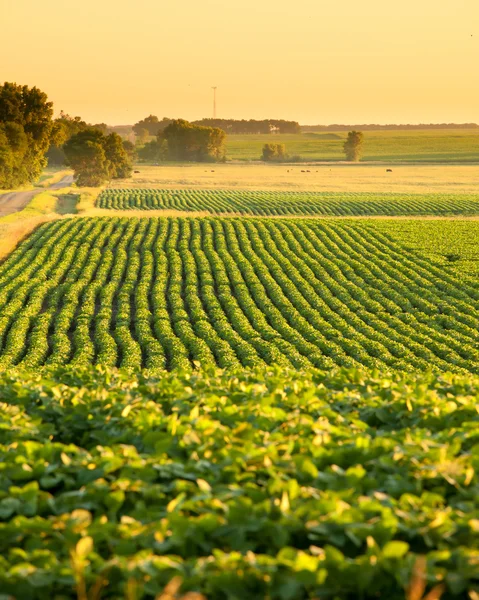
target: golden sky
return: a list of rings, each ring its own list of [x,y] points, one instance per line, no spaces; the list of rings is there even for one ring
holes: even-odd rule
[[[93,122],[105,121],[111,124],[130,124],[149,114],[190,119],[212,116],[212,86],[218,86],[218,116],[237,118],[281,118],[297,120],[304,124],[331,123],[479,122],[479,0],[0,0],[0,30],[1,36],[0,79],[39,86],[55,102],[55,107]]]

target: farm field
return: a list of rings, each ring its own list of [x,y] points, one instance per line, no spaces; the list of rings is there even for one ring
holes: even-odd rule
[[[106,189],[97,198],[97,207],[104,209],[127,210],[174,210],[190,212],[206,211],[214,214],[231,213],[245,215],[274,216],[290,215],[307,216],[415,216],[428,215],[449,216],[453,215],[470,216],[479,216],[479,194],[429,194],[310,192],[261,191],[237,190],[183,190],[155,189]]]
[[[153,600],[176,575],[184,581],[182,591],[194,590],[210,600],[271,598],[276,600],[381,598],[405,600],[405,589],[414,581],[416,589],[441,585],[442,600],[473,598],[478,586],[479,481],[477,471],[478,377],[447,374],[380,374],[351,369],[328,373],[263,367],[252,371],[172,373],[157,378],[107,369],[59,368],[39,374],[13,370],[0,376],[2,392],[0,454],[2,465],[0,484],[0,586],[2,594],[20,599],[75,598],[76,581],[88,588],[105,585],[101,598],[142,598]],[[427,561],[427,580],[422,579],[419,557]]]
[[[446,130],[418,130],[364,131],[364,153],[362,161],[410,162],[479,162],[479,130],[469,129]],[[228,135],[226,141],[226,151],[228,158],[235,160],[260,160],[264,143],[284,143],[289,155],[298,155],[308,161],[344,161],[343,144],[347,136],[347,132],[328,132],[269,135]]]
[[[261,163],[253,164],[230,163],[210,165],[206,164],[200,165],[192,163],[174,164],[165,163],[160,166],[138,164],[131,179],[115,180],[114,187],[146,189],[150,188],[187,189],[241,189],[260,190],[344,192],[353,193],[361,192],[436,193],[479,193],[479,169],[474,165],[393,165],[391,174],[385,165],[361,164],[278,164],[274,165]]]
[[[433,370],[479,373],[479,289],[473,279],[459,278],[454,272],[404,248],[390,235],[356,221],[219,218],[110,218],[71,218],[44,224],[0,266],[0,367],[100,363],[104,365],[151,370],[186,368],[197,364],[230,367],[276,364],[295,368],[349,366],[420,371]]]

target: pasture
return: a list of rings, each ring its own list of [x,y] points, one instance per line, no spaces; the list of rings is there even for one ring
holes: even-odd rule
[[[229,164],[200,165],[191,163],[172,165],[166,163],[160,166],[138,165],[131,179],[117,180],[109,187],[126,188],[208,189],[230,189],[259,190],[345,192],[352,193],[361,192],[438,193],[479,193],[479,169],[472,165],[393,165],[393,173],[388,173],[385,166],[362,164],[301,165]]]
[[[364,131],[365,136],[363,160],[367,162],[372,161],[415,163],[439,162],[443,163],[454,162],[464,163],[471,162],[479,162],[479,130],[468,129],[442,130],[404,130]],[[328,132],[279,135],[227,135],[226,146],[227,157],[233,160],[252,161],[260,159],[263,145],[267,143],[284,143],[289,155],[298,155],[308,161],[344,161],[343,144],[347,136],[347,132]]]

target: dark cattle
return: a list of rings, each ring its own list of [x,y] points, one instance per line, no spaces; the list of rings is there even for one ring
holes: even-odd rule
[[[386,169],[386,172],[393,172],[392,169]]]
[[[140,173],[140,171],[136,170],[133,172],[136,174]]]
[[[216,171],[212,170],[210,171],[213,173]]]

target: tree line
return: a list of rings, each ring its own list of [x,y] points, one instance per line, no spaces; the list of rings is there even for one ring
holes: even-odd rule
[[[277,120],[273,119],[257,120],[249,119],[251,120],[219,119],[205,118],[200,120],[192,121],[192,125],[221,129],[226,133],[231,135],[240,134],[261,134],[280,133],[284,134],[301,132],[300,125],[295,121]],[[147,140],[148,136],[156,136],[176,120],[165,117],[159,121],[157,116],[151,115],[136,123],[132,128],[139,141],[143,142]]]
[[[384,130],[417,130],[430,129],[434,130],[441,129],[475,129],[479,128],[479,124],[471,123],[458,124],[452,123],[444,123],[440,124],[387,124],[383,125],[377,124],[346,125],[342,124],[320,125],[301,125],[300,129],[302,133],[308,133],[330,131],[340,131],[361,130],[365,131]]]

